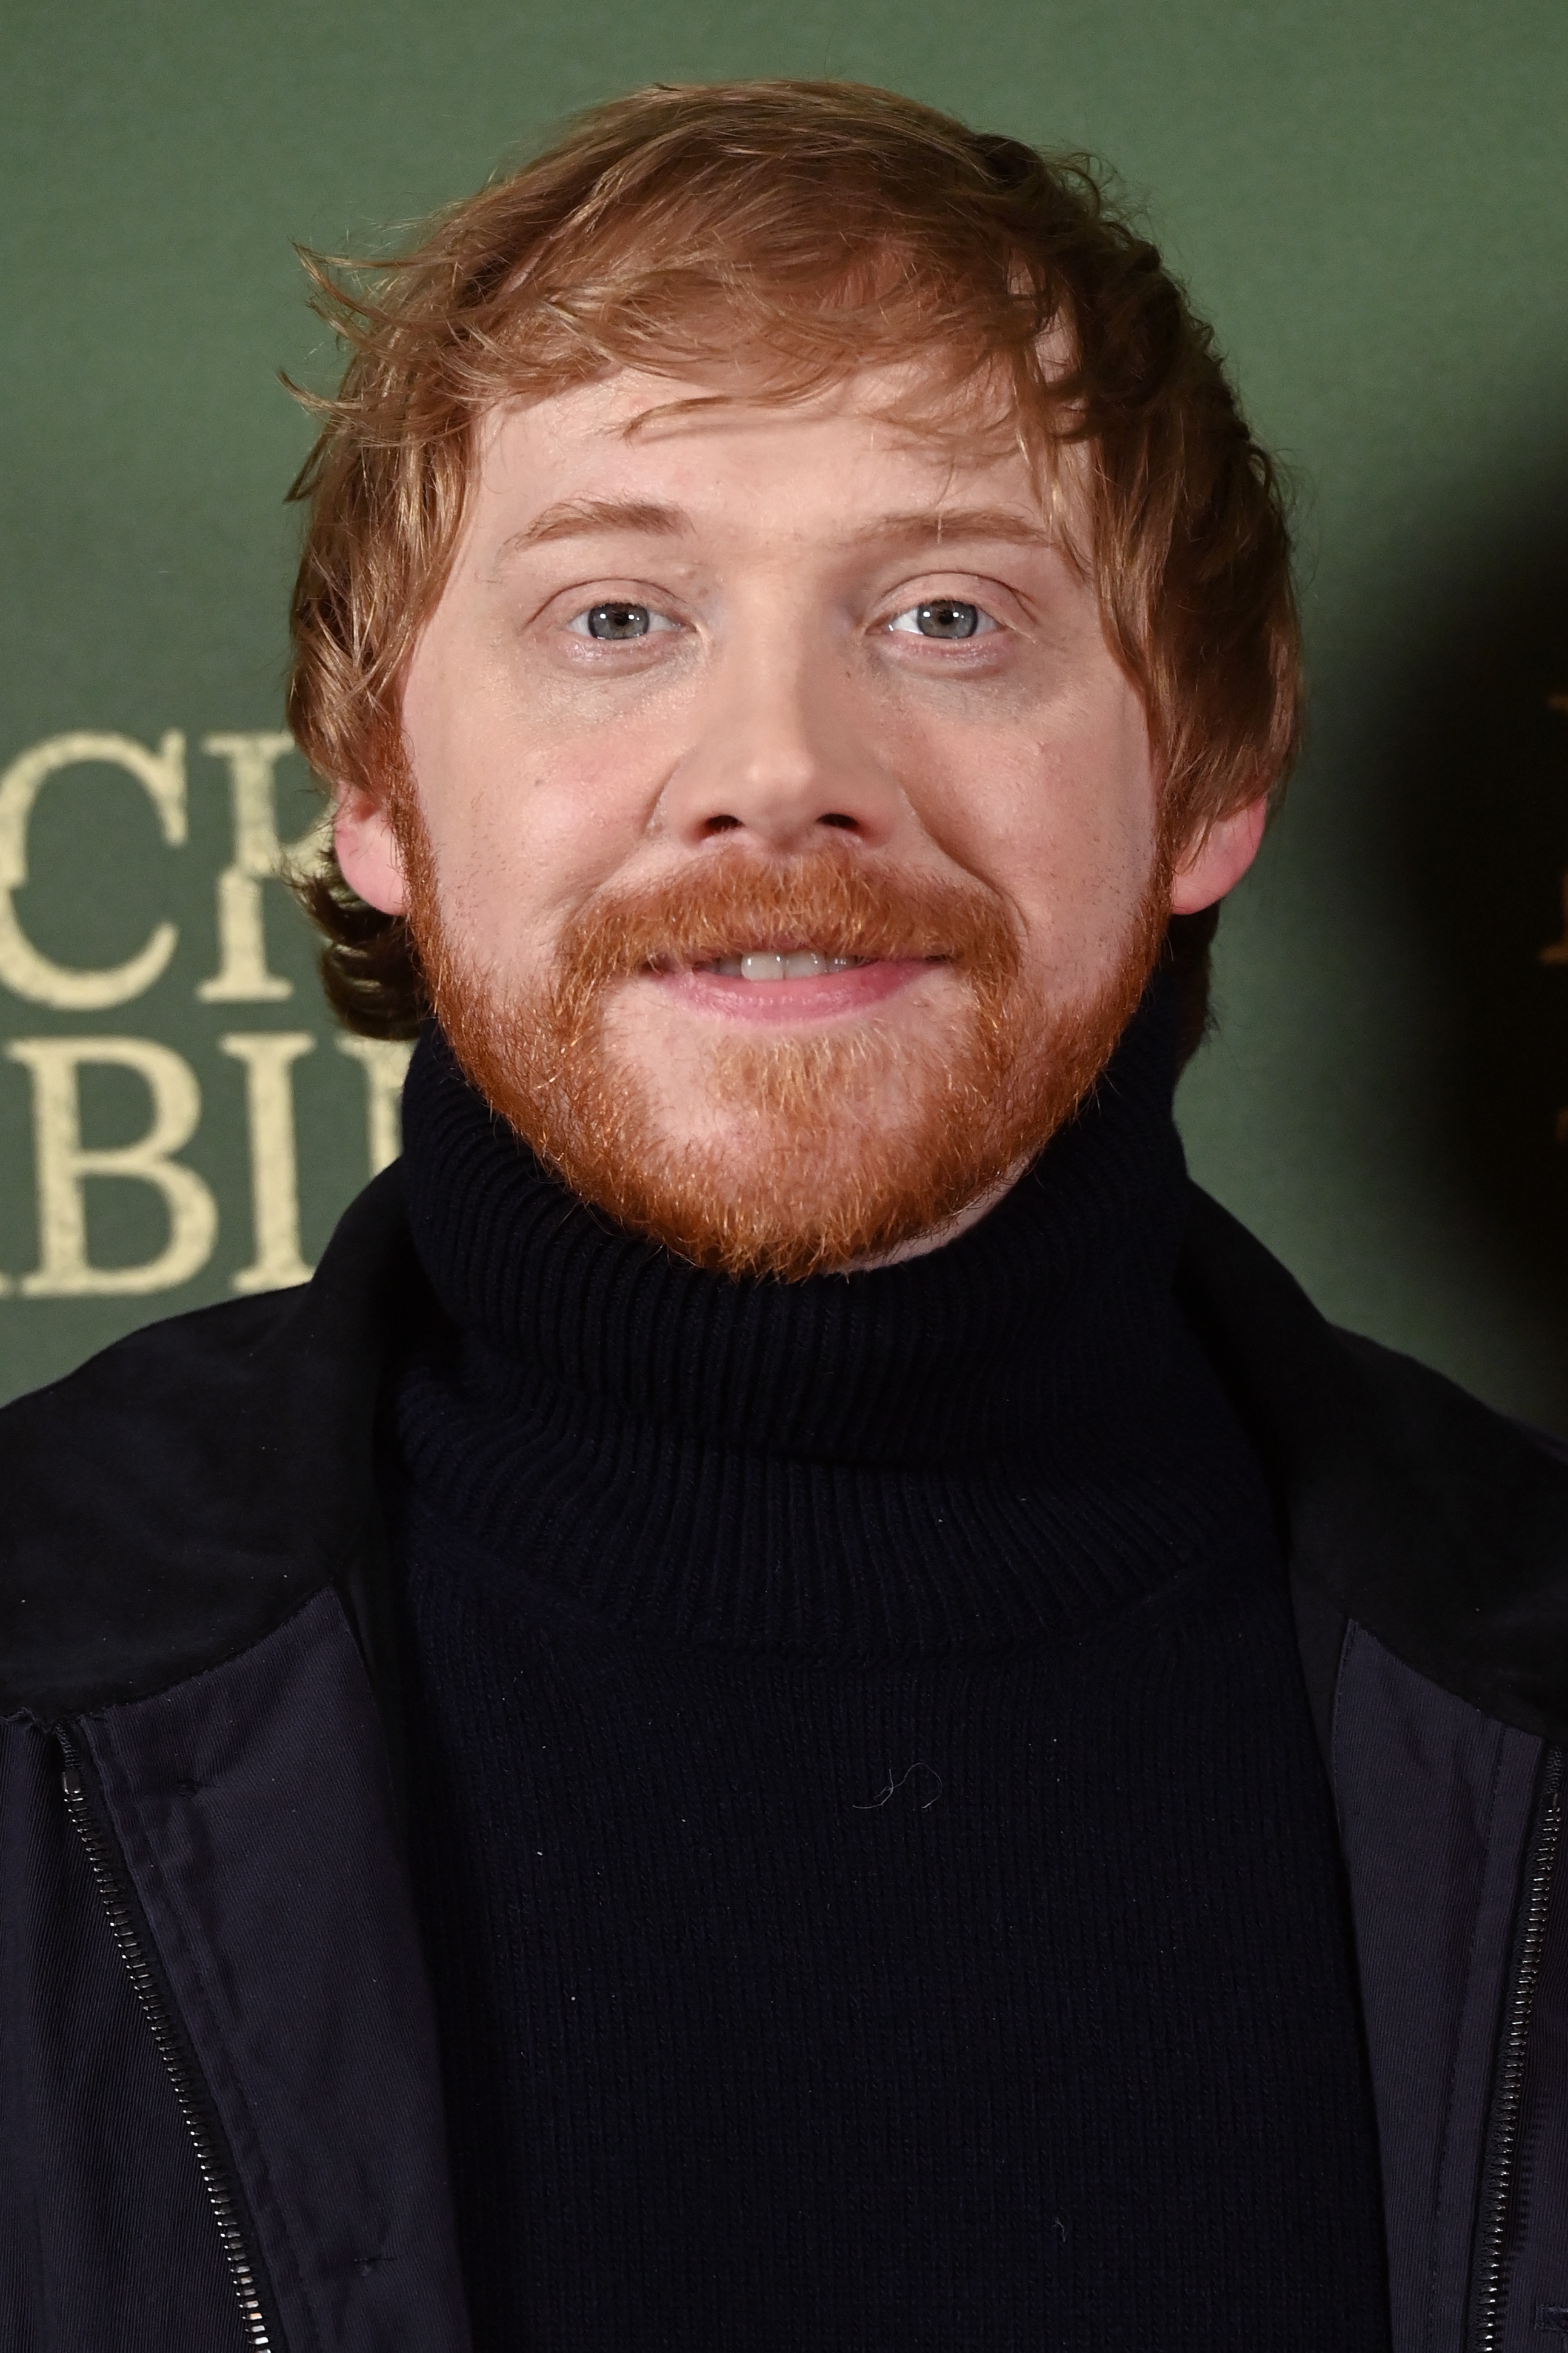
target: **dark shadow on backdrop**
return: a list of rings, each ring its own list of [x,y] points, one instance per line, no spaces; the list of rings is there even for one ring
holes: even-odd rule
[[[1528,499],[1458,551],[1448,575],[1430,586],[1414,656],[1385,710],[1386,849],[1395,893],[1408,897],[1425,964],[1428,1018],[1439,1054],[1430,1139],[1441,1163],[1432,1176],[1541,1301],[1562,1344],[1542,1386],[1568,1398],[1568,433]]]

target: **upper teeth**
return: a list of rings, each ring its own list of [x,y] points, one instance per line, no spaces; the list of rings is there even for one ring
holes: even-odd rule
[[[811,950],[784,954],[773,952],[753,952],[715,961],[707,968],[719,975],[762,982],[812,977],[846,969],[856,959],[824,956]]]

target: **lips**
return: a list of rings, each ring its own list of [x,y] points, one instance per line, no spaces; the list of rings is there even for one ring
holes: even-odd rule
[[[725,1019],[762,1024],[812,1022],[859,1016],[899,992],[931,967],[930,958],[828,958],[808,951],[753,951],[739,956],[647,974],[660,988],[695,1012]]]

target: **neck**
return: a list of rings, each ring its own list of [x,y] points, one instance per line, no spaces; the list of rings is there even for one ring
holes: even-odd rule
[[[946,1246],[977,1225],[1009,1192],[1024,1172],[1022,1166],[988,1188],[956,1215],[886,1252],[872,1254],[852,1262],[844,1271],[854,1274],[906,1263]]]

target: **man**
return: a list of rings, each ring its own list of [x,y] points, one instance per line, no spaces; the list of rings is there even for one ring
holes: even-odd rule
[[[1202,327],[1085,175],[876,91],[773,84],[647,92],[592,114],[548,155],[456,209],[366,291],[329,291],[355,352],[308,470],[292,722],[336,802],[336,866],[312,888],[334,1002],[364,1030],[413,1034],[404,1160],[352,1208],[310,1286],[162,1325],[5,1414],[4,2342],[30,2348],[1522,2348],[1568,2326],[1568,1930],[1552,1891],[1564,1717],[1568,1472],[1542,1446],[1415,1365],[1329,1330],[1267,1253],[1186,1183],[1170,1111],[1178,1062],[1201,1034],[1211,911],[1248,866],[1299,732],[1294,622],[1279,500]]]

